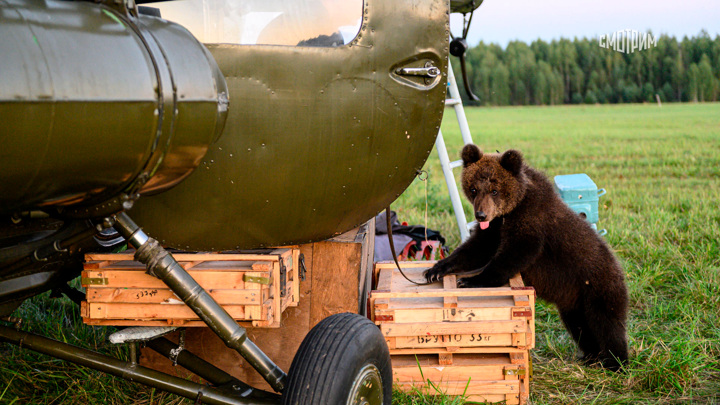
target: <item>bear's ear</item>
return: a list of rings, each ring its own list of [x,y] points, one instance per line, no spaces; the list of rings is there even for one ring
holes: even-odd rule
[[[522,167],[523,161],[522,155],[519,151],[515,150],[507,150],[500,158],[500,165],[514,175],[518,175]]]
[[[461,157],[463,161],[463,167],[466,167],[473,163],[479,161],[483,154],[481,150],[477,146],[473,144],[468,144],[463,147],[461,154]]]

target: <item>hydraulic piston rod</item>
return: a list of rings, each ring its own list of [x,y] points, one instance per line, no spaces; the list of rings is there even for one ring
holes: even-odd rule
[[[116,230],[125,237],[129,244],[136,248],[135,259],[147,265],[149,273],[159,278],[215,332],[227,346],[237,351],[253,366],[275,391],[282,392],[287,375],[276,365],[251,341],[247,337],[246,331],[211,297],[155,239],[149,237],[132,220],[126,213],[122,212],[113,216],[113,225]]]

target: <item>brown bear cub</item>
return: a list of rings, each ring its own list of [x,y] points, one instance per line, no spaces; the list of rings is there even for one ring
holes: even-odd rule
[[[566,327],[584,354],[583,359],[589,363],[600,361],[607,369],[618,370],[628,358],[626,327],[628,297],[622,269],[610,249],[585,220],[571,210],[557,195],[548,179],[540,172],[524,164],[521,153],[511,149],[501,154],[484,154],[476,145],[466,145],[462,151],[463,168],[462,184],[465,195],[472,202],[478,225],[467,241],[425,273],[427,281],[435,281],[450,273],[458,274],[460,287],[492,287],[505,285],[514,274],[521,273],[526,284],[534,287],[539,297],[555,304]]]

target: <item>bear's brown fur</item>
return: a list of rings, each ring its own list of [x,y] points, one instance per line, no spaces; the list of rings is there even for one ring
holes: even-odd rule
[[[460,274],[459,286],[468,287],[489,287],[505,285],[514,274],[521,273],[526,284],[534,287],[539,297],[555,304],[566,327],[582,351],[587,362],[599,361],[607,368],[617,370],[628,357],[626,334],[627,303],[628,297],[622,269],[608,246],[589,225],[559,198],[548,179],[540,172],[524,164],[521,152],[509,150],[502,154],[483,154],[476,145],[466,145],[462,151],[463,166],[462,185],[466,196],[472,203],[479,224],[468,240],[426,272],[427,280],[434,281],[449,273]]]

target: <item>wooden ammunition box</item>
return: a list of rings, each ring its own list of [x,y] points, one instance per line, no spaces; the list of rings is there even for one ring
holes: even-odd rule
[[[513,278],[509,286],[493,288],[456,288],[455,276],[446,276],[441,282],[420,286],[411,283],[402,276],[392,262],[376,264],[377,288],[370,293],[371,318],[380,328],[392,353],[401,349],[444,349],[451,352],[459,348],[512,347],[528,350],[534,347],[534,289],[524,286],[519,275]],[[403,271],[410,279],[419,282],[424,281],[423,272],[432,266],[435,262],[402,262]]]
[[[409,391],[415,389],[430,395],[464,396],[470,402],[501,402],[507,404],[526,404],[529,394],[530,362],[528,350],[534,346],[534,288],[525,287],[519,275],[511,279],[508,286],[495,288],[457,288],[455,275],[445,276],[442,281],[428,285],[416,285],[405,279],[397,269],[394,262],[382,262],[375,265],[376,289],[371,292],[369,301],[371,318],[380,328],[389,346],[393,365],[394,382],[398,388]],[[436,262],[402,262],[401,266],[408,278],[419,283],[424,283],[423,272]]]
[[[440,393],[451,396],[464,395],[468,401],[484,403],[526,404],[529,396],[529,384],[530,364],[527,350],[512,349],[511,353],[447,353],[392,355],[394,382],[398,388],[409,391],[413,388],[430,395],[440,395]]]
[[[279,327],[282,312],[289,306],[297,306],[299,299],[299,250],[291,248],[261,250],[250,253],[173,253],[174,257],[203,288],[237,321],[246,321],[257,327]],[[145,266],[133,258],[134,251],[114,254],[86,254],[81,285],[86,288],[86,300],[82,304],[81,311],[84,323],[96,325],[136,326],[205,326],[204,322],[169,289],[161,280],[147,274]]]

